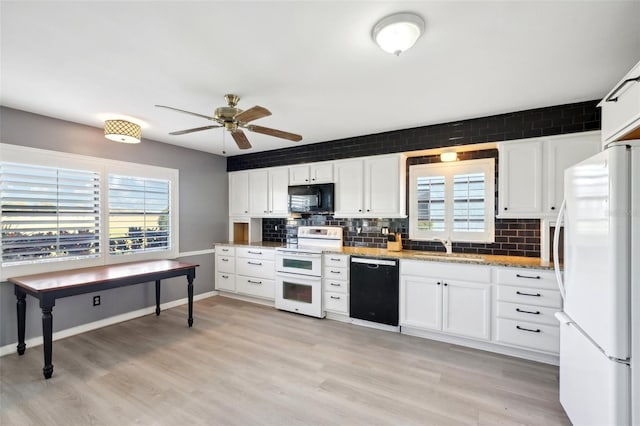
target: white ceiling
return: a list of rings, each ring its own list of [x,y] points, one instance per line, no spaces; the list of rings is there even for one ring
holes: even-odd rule
[[[224,93],[240,95],[240,109],[262,104],[274,114],[254,123],[301,134],[305,144],[514,111],[601,98],[640,58],[640,1],[474,1],[468,2],[294,1],[192,1],[82,1],[4,1],[0,2],[1,36],[1,105],[102,128],[104,118],[129,117],[143,124],[143,137],[218,154],[222,153],[222,129],[171,137],[168,132],[213,124],[207,120],[153,107],[160,103],[207,115],[224,103]],[[413,48],[398,57],[383,52],[371,40],[371,29],[380,18],[401,11],[418,12],[426,21],[426,32]],[[240,152],[226,134],[227,155],[289,147],[293,142],[247,132],[254,149]]]

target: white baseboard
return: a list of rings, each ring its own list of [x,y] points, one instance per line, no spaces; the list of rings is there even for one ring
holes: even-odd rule
[[[255,297],[242,295],[234,293],[224,292],[226,291],[220,291],[219,296],[240,300],[244,301],[263,305],[273,307],[275,307],[275,304],[274,300],[261,299]]]
[[[53,333],[53,341],[61,339],[86,332],[136,318],[155,313],[155,305],[145,308],[80,325],[63,330],[58,331]],[[182,305],[187,304],[187,298],[183,298],[161,304],[161,311]],[[0,347],[0,357],[16,352],[17,342]],[[43,344],[43,337],[41,336],[25,340],[25,342],[28,348],[41,345]],[[194,295],[194,301],[200,300],[217,295],[218,291],[212,291]]]

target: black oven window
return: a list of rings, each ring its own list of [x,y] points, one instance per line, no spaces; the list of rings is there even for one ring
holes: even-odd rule
[[[307,260],[291,259],[287,258],[283,259],[283,267],[288,268],[292,268],[300,270],[312,270],[313,266],[313,262],[311,260]]]
[[[312,304],[312,286],[284,281],[283,284],[283,298],[286,300],[291,300],[299,302],[307,303]]]

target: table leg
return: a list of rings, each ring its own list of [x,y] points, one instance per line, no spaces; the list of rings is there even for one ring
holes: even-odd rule
[[[160,291],[161,293],[160,285],[161,281],[160,280],[156,280],[155,282],[156,308],[156,315],[159,316],[160,312]]]
[[[23,355],[26,349],[25,338],[26,312],[26,293],[19,288],[18,286],[14,286],[14,290],[17,297],[17,316],[18,336],[18,340],[17,351],[19,355]]]
[[[43,344],[44,358],[44,363],[43,372],[45,379],[49,379],[52,375],[53,371],[52,356],[52,312],[53,306],[43,304],[41,305],[42,311]]]
[[[188,324],[191,328],[193,324],[193,281],[195,277],[195,268],[187,274],[188,286]]]

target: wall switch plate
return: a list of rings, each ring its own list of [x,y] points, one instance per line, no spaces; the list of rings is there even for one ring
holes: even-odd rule
[[[101,298],[98,294],[97,296],[93,296],[93,306],[99,306],[101,302]]]

